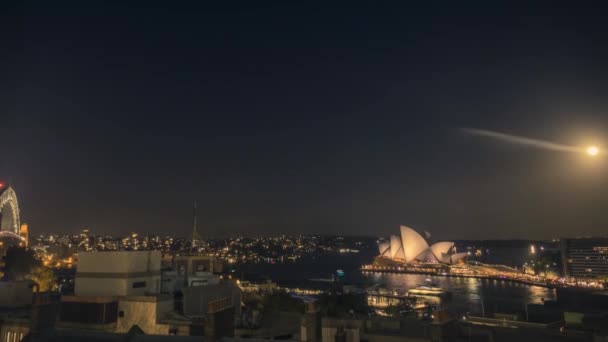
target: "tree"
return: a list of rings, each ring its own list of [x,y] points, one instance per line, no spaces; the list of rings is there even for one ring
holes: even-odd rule
[[[367,315],[369,310],[365,296],[357,294],[325,294],[320,296],[318,302],[325,314],[331,317],[351,317],[354,315],[360,314]]]
[[[533,267],[535,274],[559,273],[559,270],[561,270],[561,255],[559,252],[551,251],[543,251],[539,256],[537,260],[533,263]]]
[[[5,280],[15,281],[28,279],[28,277],[36,267],[40,266],[40,262],[35,258],[33,252],[22,247],[11,247],[6,251],[4,276]]]
[[[278,291],[271,294],[267,294],[263,296],[262,303],[265,310],[277,311],[300,312],[304,312],[304,305],[302,300],[294,298],[286,292],[282,291]]]
[[[50,268],[42,266],[39,266],[33,269],[32,276],[32,280],[38,284],[40,292],[52,291],[56,289],[57,280],[54,271]]]

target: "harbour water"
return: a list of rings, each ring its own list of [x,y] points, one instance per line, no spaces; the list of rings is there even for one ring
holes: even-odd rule
[[[340,281],[357,286],[363,289],[373,285],[377,285],[389,289],[407,290],[425,283],[429,276],[417,274],[407,274],[364,272],[360,270],[361,265],[369,263],[374,255],[374,251],[368,253],[348,254],[333,254],[302,259],[295,263],[242,265],[235,271],[244,274],[254,274],[266,277],[276,282],[281,286],[291,287],[322,288],[327,285],[322,279],[330,280],[339,268],[344,274]],[[480,315],[484,313],[489,315],[495,312],[508,313],[524,313],[526,309],[526,304],[540,303],[544,300],[555,300],[555,290],[543,287],[526,285],[508,281],[466,278],[433,276],[431,280],[439,286],[451,292],[451,297],[440,304],[447,310],[455,314],[466,314]]]
[[[544,300],[555,300],[555,290],[537,286],[532,286],[506,281],[468,278],[448,277],[431,277],[432,282],[437,284],[438,286],[451,292],[452,297],[442,302],[442,306],[450,312],[458,314],[468,313],[474,315],[491,314],[495,312],[506,313],[521,313],[526,311],[526,304],[540,304]],[[369,283],[378,284],[388,289],[410,289],[425,283],[429,276],[416,274],[368,273],[363,273],[363,277],[367,279]]]

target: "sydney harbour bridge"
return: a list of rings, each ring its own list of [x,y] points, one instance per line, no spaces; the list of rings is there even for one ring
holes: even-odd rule
[[[0,238],[14,238],[23,240],[23,238],[20,234],[20,212],[17,197],[15,191],[10,186],[0,183]]]

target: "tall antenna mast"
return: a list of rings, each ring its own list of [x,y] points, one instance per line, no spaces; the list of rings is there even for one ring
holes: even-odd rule
[[[197,215],[196,210],[197,212],[197,202],[195,199],[193,206],[193,223],[192,242],[192,249],[196,249],[197,245],[196,247],[197,242],[200,242],[200,236],[197,231]]]

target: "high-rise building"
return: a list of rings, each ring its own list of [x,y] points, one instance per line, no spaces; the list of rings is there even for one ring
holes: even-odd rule
[[[91,247],[90,238],[90,234],[89,236],[90,230],[87,228],[83,228],[80,233],[79,236],[79,240],[80,240],[78,244],[81,249],[82,250],[86,251],[90,251]]]
[[[608,279],[608,238],[576,238],[572,239],[561,239],[561,249],[563,269],[564,276],[585,280],[590,279]]]

